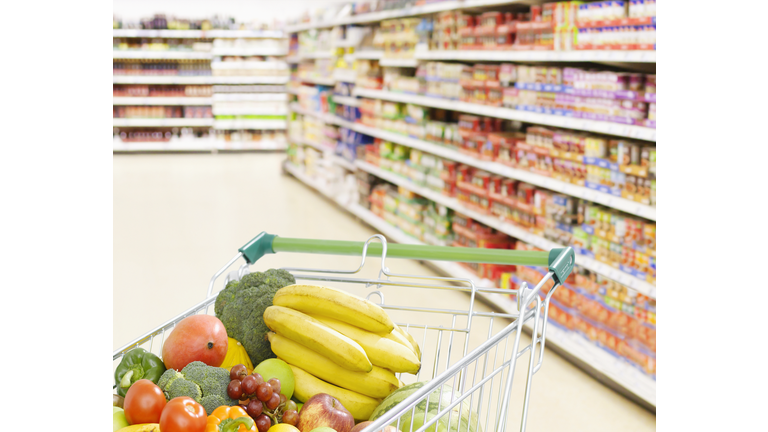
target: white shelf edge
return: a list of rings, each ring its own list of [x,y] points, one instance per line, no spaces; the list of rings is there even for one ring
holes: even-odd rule
[[[151,37],[174,38],[258,38],[281,39],[287,37],[282,31],[268,30],[226,30],[222,29],[206,30],[170,30],[166,29],[160,30],[138,29],[113,29],[113,37]]]
[[[600,133],[655,142],[656,136],[655,129],[639,126],[553,115],[543,114],[507,108],[490,106],[437,98],[417,95],[412,95],[381,90],[364,89],[356,87],[353,93],[357,96],[398,102],[409,103],[443,109],[464,112],[478,115],[552,126]]]
[[[448,197],[432,190],[414,184],[409,180],[365,162],[357,160],[356,165],[360,169],[397,185],[401,186],[437,203],[441,204],[508,235],[545,250],[565,247],[561,245],[529,232],[524,229],[503,221],[495,216],[481,214],[462,205],[454,198]],[[576,264],[617,281],[649,297],[656,298],[656,287],[643,280],[586,257],[576,254]],[[607,271],[609,269],[616,271]]]
[[[131,143],[113,142],[113,151],[118,152],[134,152],[157,151],[194,151],[209,152],[214,149],[214,141],[209,139],[200,139],[201,143],[181,142],[135,142]]]
[[[113,105],[179,105],[183,106],[202,105],[212,105],[213,101],[213,98],[205,97],[113,97]]]
[[[300,53],[295,57],[299,60],[324,59],[333,57],[333,51],[316,51],[318,52],[306,53]]]
[[[214,122],[214,118],[169,118],[153,119],[131,118],[113,118],[113,127],[208,127],[212,126]]]
[[[518,180],[561,193],[590,201],[631,214],[651,220],[656,221],[656,208],[601,192],[561,181],[522,170],[509,167],[499,163],[479,160],[470,156],[462,154],[454,150],[431,143],[406,136],[346,121],[332,115],[306,110],[293,103],[291,109],[300,114],[313,116],[323,121],[345,127],[361,133],[417,149],[484,170],[491,173]]]
[[[435,13],[445,11],[479,7],[505,5],[524,2],[523,0],[454,0],[440,2],[419,6],[394,10],[375,12],[339,18],[323,22],[303,23],[285,26],[285,33],[295,33],[307,30],[319,28],[326,28],[343,25],[352,24],[367,23],[390,19]]]
[[[567,333],[560,330],[554,325],[548,325],[547,330],[547,342],[556,346],[588,364],[620,385],[627,390],[633,393],[655,406],[655,382],[652,378],[639,375],[635,375],[636,380],[632,380],[622,374],[618,364],[605,362],[595,363],[596,353],[603,354],[601,349],[585,338],[583,344],[578,344],[570,339],[581,336],[575,333]],[[341,203],[327,192],[320,189],[302,172],[291,164],[286,162],[285,168],[298,179],[330,199],[339,203],[345,209],[373,227],[381,233],[389,240],[404,244],[423,245],[423,243],[409,236],[399,229],[393,226],[363,207],[356,203]],[[478,277],[454,263],[434,261],[433,264],[452,277],[461,278],[469,278],[477,281]],[[499,307],[506,312],[517,312],[515,303],[508,299],[504,301],[500,297],[480,292],[479,294]],[[497,288],[487,281],[483,280],[477,286],[488,288]],[[628,365],[625,371],[632,367]]]
[[[277,57],[287,56],[287,50],[283,49],[274,49],[252,48],[215,48],[215,46],[211,52],[211,56],[279,56]]]
[[[258,109],[250,108],[234,109],[228,108],[217,108],[215,104],[212,109],[213,116],[230,115],[288,115],[288,110],[284,107],[279,109],[267,108]]]
[[[362,51],[357,51],[350,55],[352,59],[369,60],[378,60],[382,59],[383,55],[383,51],[371,50],[360,50]]]
[[[236,119],[232,120],[215,120],[212,125],[213,129],[222,130],[282,130],[287,129],[286,120],[269,120],[247,119]]]
[[[155,76],[151,75],[147,76],[137,75],[113,75],[113,84],[267,84],[284,85],[289,81],[290,77],[286,76],[188,76],[175,76],[171,75],[163,76],[159,75]]]
[[[287,93],[215,93],[212,98],[213,102],[247,102],[251,101],[272,102],[286,102],[288,99]]]
[[[419,64],[419,59],[407,59],[389,58],[383,57],[379,59],[379,65],[383,67],[395,67],[412,68],[416,68]]]
[[[415,51],[414,58],[422,60],[444,60],[467,61],[534,61],[573,62],[577,61],[594,62],[646,63],[656,63],[656,51],[644,50],[625,50],[621,51],[597,50],[553,51],[518,51],[502,50],[498,51],[492,50],[438,50],[434,51]]]
[[[145,50],[113,50],[113,59],[195,59],[210,60],[212,56],[211,52],[184,51],[157,51]]]

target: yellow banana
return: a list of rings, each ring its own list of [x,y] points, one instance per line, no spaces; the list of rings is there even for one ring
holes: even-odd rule
[[[329,327],[317,320],[301,312],[285,307],[273,305],[267,308],[263,315],[264,322],[271,330],[320,354],[328,358],[337,364],[349,370],[363,372],[369,372],[372,368],[372,364],[361,346],[348,337]]]
[[[394,331],[404,337],[411,345],[414,352],[421,361],[422,354],[419,346],[415,339],[407,332],[400,327],[395,325]]]
[[[136,424],[124,427],[118,430],[117,432],[160,432],[159,424],[155,423],[146,423],[142,424]]]
[[[273,299],[273,304],[287,307],[307,313],[328,316],[342,321],[372,332],[389,333],[394,329],[394,323],[388,315],[381,307],[370,301],[334,288],[320,286],[295,284],[279,289]]]
[[[273,332],[269,332],[268,337],[273,352],[282,360],[289,364],[299,367],[318,378],[348,390],[354,391],[375,398],[384,398],[400,387],[400,383],[394,373],[376,366],[368,373],[350,371],[338,365],[329,359],[291,340]]]
[[[344,407],[350,412],[356,421],[365,421],[370,417],[376,407],[380,404],[381,400],[377,399],[327,383],[312,375],[300,368],[289,364],[294,374],[295,382],[294,396],[303,403],[316,394],[321,393],[325,393],[330,395],[339,400]]]
[[[399,327],[395,324],[395,329],[384,337],[391,340],[401,344],[413,352],[419,360],[421,360],[421,356],[419,351],[414,350],[414,346],[402,333],[402,331],[398,331]]]
[[[319,315],[311,315],[312,317],[333,329],[355,341],[364,349],[367,356],[373,365],[388,369],[394,372],[401,372],[416,373],[420,368],[420,362],[415,353],[409,348],[380,334],[370,332],[332,318]]]

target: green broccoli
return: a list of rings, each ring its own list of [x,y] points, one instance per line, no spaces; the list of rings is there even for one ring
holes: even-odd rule
[[[230,381],[229,370],[222,368],[209,366],[202,362],[196,361],[190,363],[180,371],[169,369],[158,379],[158,384],[168,400],[181,396],[187,396],[192,398],[203,405],[207,413],[211,413],[217,407],[223,405],[233,406],[239,402],[230,398],[227,393],[227,388]]]
[[[181,377],[175,379],[165,387],[168,394],[168,400],[183,396],[187,396],[192,398],[199,402],[201,399],[203,394],[199,385],[192,381]]]
[[[288,271],[276,269],[270,269],[264,272],[251,273],[245,276],[239,281],[232,281],[218,294],[214,308],[216,317],[220,319],[226,328],[228,336],[234,338],[242,344],[249,356],[254,366],[269,358],[275,357],[265,336],[269,330],[263,320],[264,310],[271,305],[275,294],[280,288],[297,283],[294,278]]]

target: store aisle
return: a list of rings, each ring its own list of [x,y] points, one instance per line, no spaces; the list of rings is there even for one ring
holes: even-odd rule
[[[117,348],[202,300],[205,296],[210,276],[237,252],[238,248],[262,230],[283,236],[363,241],[375,232],[291,177],[280,175],[280,162],[286,157],[281,154],[176,154],[170,155],[114,155],[113,160],[114,173],[113,262],[113,348]],[[529,431],[648,431],[655,430],[655,416],[608,389],[552,352],[547,352],[542,369],[534,379],[528,425]],[[265,256],[256,269],[290,266],[321,268],[356,268],[360,258],[284,254]],[[436,296],[418,291],[411,301],[419,303],[440,301],[439,307],[455,308],[466,307],[467,296],[460,292]],[[390,260],[386,263],[395,272],[435,276],[428,268],[412,261]],[[518,417],[525,377],[517,374],[510,416]],[[379,260],[373,259],[362,273],[376,278]],[[477,309],[488,310],[486,305],[478,304]],[[501,328],[503,324],[497,321],[493,328]],[[483,342],[475,338],[470,345]]]

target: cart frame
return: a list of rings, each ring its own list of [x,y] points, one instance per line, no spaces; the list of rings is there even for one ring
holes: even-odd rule
[[[224,279],[222,287],[230,280],[239,279],[250,271],[250,266],[266,254],[282,252],[361,256],[360,265],[352,271],[285,267],[296,279],[355,284],[369,292],[364,296],[373,302],[375,297],[382,308],[408,314],[451,317],[451,325],[408,322],[397,322],[407,333],[422,332],[420,347],[435,347],[434,358],[422,358],[422,369],[416,374],[415,381],[423,381],[422,373],[431,375],[427,383],[367,427],[364,432],[379,431],[389,424],[404,432],[412,430],[416,407],[424,401],[430,409],[424,413],[423,426],[413,432],[441,430],[454,431],[505,431],[508,427],[510,398],[517,360],[530,350],[520,426],[521,431],[525,431],[533,376],[542,367],[546,335],[548,307],[553,294],[569,275],[575,263],[575,256],[572,248],[560,248],[545,252],[397,244],[388,244],[384,236],[377,234],[362,242],[284,238],[262,232],[238,250],[238,254],[211,277],[206,297],[203,301],[118,349],[112,354],[115,365],[127,351],[142,345],[151,352],[158,337],[162,348],[165,333],[186,317],[200,313],[208,313],[217,296],[213,292],[217,280],[241,258],[246,261],[235,271],[230,271]],[[525,282],[518,289],[478,288],[471,279],[395,274],[386,265],[386,258],[397,258],[548,267],[548,273],[531,289]],[[397,305],[385,302],[384,287],[463,291],[469,294],[467,310],[439,309],[416,305]],[[517,313],[478,312],[474,309],[477,293],[514,295],[518,306]],[[481,319],[489,321],[487,340],[469,352],[469,335]],[[363,270],[368,256],[381,257],[381,265],[378,279],[348,277]],[[532,339],[530,344],[520,350],[521,329],[526,324],[532,325]],[[495,318],[514,320],[499,331],[493,331]],[[462,352],[454,351],[454,340],[464,336]],[[401,418],[410,411],[411,425],[402,424]],[[436,413],[429,400],[439,394]],[[542,289],[551,279],[554,283],[545,296]],[[509,338],[513,339],[511,352],[507,353]],[[397,374],[401,380],[413,376],[409,374]],[[448,401],[442,393],[452,390]],[[497,382],[498,393],[494,395],[494,387]],[[469,413],[465,421],[461,415]],[[458,354],[459,358],[451,361]]]

